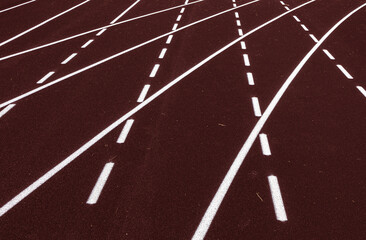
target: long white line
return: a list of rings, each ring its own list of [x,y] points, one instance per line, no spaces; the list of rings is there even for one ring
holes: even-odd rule
[[[366,96],[366,90],[361,86],[356,86],[359,91],[364,95],[365,98]]]
[[[94,204],[98,201],[99,197],[108,178],[111,172],[114,165],[114,163],[110,162],[106,164],[105,165],[89,197],[87,201],[87,204]]]
[[[276,216],[276,219],[283,222],[288,220],[283,201],[282,196],[279,185],[278,180],[276,176],[270,175],[269,177],[268,175],[268,180],[272,198],[273,203]]]
[[[190,3],[186,5],[181,5],[174,7],[147,14],[129,19],[116,23],[104,26],[94,29],[78,34],[68,37],[52,42],[36,47],[25,50],[9,55],[0,58],[0,62],[1,61],[17,56],[24,54],[44,48],[64,42],[73,39],[89,34],[95,32],[102,30],[106,28],[114,27],[119,25],[122,24],[133,21],[143,18],[158,14],[169,11],[185,6],[192,5],[203,1],[205,0],[197,0],[197,1]]]
[[[353,14],[365,6],[366,6],[366,3],[351,12],[343,18],[328,31],[320,40],[306,55],[300,62],[284,83],[276,94],[259,120],[251,132],[231,166],[224,178],[221,184],[204,215],[192,239],[193,240],[202,240],[205,236],[230,186],[248,153],[259,133],[262,129],[267,120],[283,95],[289,86],[300,71],[313,54],[337,27]]]
[[[150,87],[150,85],[148,84],[146,85],[145,85],[140,94],[138,98],[137,102],[140,103],[144,101]]]
[[[125,50],[111,56],[103,59],[97,62],[80,69],[64,76],[46,84],[34,89],[27,92],[5,102],[0,104],[0,108],[24,98],[34,94],[42,90],[58,83],[78,74],[88,70],[109,61],[122,55],[139,48],[153,42],[158,40],[168,35],[170,35],[167,41],[167,43],[169,39],[171,41],[172,36],[171,34],[185,29],[197,24],[226,13],[235,10],[235,8],[232,8],[221,12],[205,18],[184,26],[174,31],[169,32],[154,38],[147,41]],[[260,1],[256,0],[242,5],[238,8]],[[314,1],[316,0],[311,0]]]
[[[121,132],[121,133],[117,140],[117,143],[122,144],[120,143],[124,143],[131,128],[133,123],[134,123],[134,120],[132,119],[128,119],[130,120],[127,120],[125,125],[122,131]]]
[[[0,111],[0,118],[3,116],[12,109],[15,105],[16,104],[9,104],[9,105],[4,108],[4,109]]]
[[[341,65],[339,64],[337,64],[337,66],[345,76],[349,79],[353,79],[352,75]]]
[[[271,154],[271,152],[268,140],[267,135],[262,133],[263,134],[259,134],[259,137],[262,150],[263,155],[268,156],[272,155]]]
[[[114,24],[115,23],[123,16],[129,11],[137,4],[141,1],[139,0],[138,0],[135,2],[130,6],[123,12],[113,20],[109,23],[111,24]]]
[[[77,8],[90,1],[91,0],[87,0],[73,7],[50,18],[33,27],[28,29],[29,30],[24,31],[13,37],[0,43],[0,46],[2,46],[24,35],[40,27],[57,18]]]
[[[98,134],[65,159],[58,164],[13,198],[2,207],[0,209],[0,217],[11,209],[30,194],[41,186],[56,174],[73,161],[79,156],[91,147],[110,132],[143,108],[179,82],[183,79],[220,54],[232,46],[236,44],[246,37],[254,33],[264,27],[281,18],[289,13],[315,1],[316,0],[311,0],[293,9],[278,16],[255,28],[248,32],[243,36],[233,41],[209,56],[191,68],[169,83],[131,110]]]
[[[18,8],[18,7],[31,3],[36,1],[34,0],[33,0],[20,4],[17,5],[6,9],[0,10],[0,14],[1,13],[8,11],[12,9]]]

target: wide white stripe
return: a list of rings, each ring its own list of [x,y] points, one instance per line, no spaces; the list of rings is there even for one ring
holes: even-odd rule
[[[253,75],[251,72],[247,72],[248,84],[251,85],[255,85]]]
[[[151,78],[155,77],[160,66],[160,64],[155,64],[151,72],[149,77]]]
[[[261,115],[261,111],[258,98],[256,97],[252,97],[252,102],[254,113],[256,117],[260,117]]]
[[[140,94],[137,101],[138,102],[140,103],[143,102],[147,94],[150,87],[150,85],[146,84],[148,85],[145,85]]]
[[[281,221],[283,222],[288,220],[287,217],[283,201],[282,196],[279,185],[278,180],[276,176],[270,175],[272,176],[268,176],[268,180],[272,198],[273,203],[276,216],[277,220]]]
[[[99,197],[108,178],[111,172],[114,165],[114,163],[110,162],[105,165],[98,179],[96,184],[93,189],[87,201],[87,204],[94,204],[98,201]]]
[[[159,54],[159,59],[163,59],[166,53],[167,49],[168,48],[163,48],[161,51],[160,56]]]

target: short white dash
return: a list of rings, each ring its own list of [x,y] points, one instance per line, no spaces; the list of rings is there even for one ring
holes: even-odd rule
[[[303,24],[301,24],[301,26],[305,31],[309,31],[309,29]]]
[[[166,44],[170,44],[172,40],[173,36],[174,35],[169,35],[167,39]]]
[[[241,47],[244,51],[246,49],[246,45],[244,41],[241,41],[240,43],[241,45]]]
[[[237,2],[235,1],[237,0],[232,0],[233,3]]]
[[[93,189],[87,201],[87,204],[95,204],[97,201],[109,176],[114,165],[114,163],[110,162],[106,164],[103,169],[100,176],[99,177],[96,184]]]
[[[233,3],[233,7],[235,7],[236,9],[237,5],[238,4]]]
[[[163,59],[166,53],[167,49],[168,48],[163,48],[159,56],[159,59]]]
[[[55,73],[56,72],[52,71],[48,73],[42,78],[38,81],[37,80],[37,84],[41,84],[45,81]]]
[[[61,63],[62,64],[66,64],[73,58],[78,54],[76,53],[74,53],[72,54]]]
[[[283,7],[288,11],[290,11],[290,10],[287,6]]]
[[[238,12],[235,12],[235,17],[238,18],[239,18],[239,16]]]
[[[248,54],[243,54],[243,57],[245,66],[250,66],[250,63]]]
[[[366,96],[366,90],[361,86],[357,86],[357,88],[364,96],[365,98]]]
[[[353,79],[353,78],[349,73],[342,65],[338,64],[337,65],[337,66],[348,79]]]
[[[299,18],[297,16],[293,15],[293,17],[297,22],[301,22]]]
[[[127,120],[125,125],[122,130],[117,140],[117,143],[122,144],[120,143],[124,143],[131,128],[134,121],[133,119],[128,119],[130,120]]]
[[[256,117],[260,117],[262,115],[261,112],[261,111],[258,99],[257,97],[252,97],[252,102],[254,113],[254,114]]]
[[[251,85],[255,85],[253,75],[251,72],[247,72],[248,84]]]
[[[107,29],[103,29],[97,33],[96,36],[99,36],[103,34]]]
[[[241,24],[240,20],[236,20],[237,27],[238,25],[240,28]]]
[[[185,9],[186,8],[182,8],[180,12],[182,15],[184,13]]]
[[[280,189],[278,182],[278,180],[276,176],[270,175],[272,176],[268,176],[268,179],[271,193],[274,207],[275,212],[276,216],[276,219],[283,222],[288,220],[287,217],[283,201]]]
[[[10,104],[8,105],[4,108],[4,109],[0,111],[0,118],[13,108],[16,104]]]
[[[238,29],[238,32],[239,36],[243,36],[243,32],[242,29]]]
[[[81,48],[85,48],[89,45],[95,40],[92,39],[90,40],[88,40],[84,45],[83,44]]]
[[[261,146],[263,155],[267,156],[271,155],[270,147],[269,144],[268,139],[266,134],[259,134]]]
[[[177,29],[178,25],[176,22],[173,26],[172,31],[175,31]]]
[[[146,85],[145,85],[140,94],[137,101],[138,102],[140,103],[144,101],[148,91],[150,87],[150,85],[148,84]]]
[[[175,20],[178,22],[181,20],[182,16],[183,15],[178,15],[177,19]]]
[[[329,58],[332,60],[335,60],[334,56],[327,50],[325,49],[323,49],[323,51],[328,57]]]
[[[313,40],[313,41],[317,43],[318,41],[318,40],[313,34],[309,34],[309,35]]]
[[[283,5],[284,5],[286,4],[282,1],[279,2]]]
[[[158,70],[160,66],[160,64],[155,64],[155,66],[153,68],[151,73],[149,77],[153,78],[154,77],[155,77]]]

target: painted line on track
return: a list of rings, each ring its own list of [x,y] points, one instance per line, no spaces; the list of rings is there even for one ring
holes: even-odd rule
[[[139,0],[136,1],[131,5],[123,12],[113,20],[109,23],[111,24],[114,24],[115,23],[128,12],[136,5],[141,1]]]
[[[252,98],[252,102],[254,114],[256,117],[260,117],[262,115],[260,107],[259,101],[257,97],[252,97],[251,100]]]
[[[356,86],[356,87],[364,96],[365,98],[366,96],[366,90],[361,86]]]
[[[41,84],[45,81],[55,73],[56,72],[52,71],[48,73],[42,78],[38,81],[37,80],[37,84]]]
[[[336,65],[341,72],[349,79],[353,79],[352,75],[342,66],[342,65],[338,64]]]
[[[255,85],[253,74],[251,72],[247,72],[247,74],[248,84],[252,86]]]
[[[263,134],[259,134],[259,137],[262,150],[263,155],[268,156],[272,155],[271,154],[271,152],[269,144],[267,135],[262,133]]]
[[[0,111],[0,118],[3,116],[13,108],[16,104],[9,104],[9,105],[5,107],[5,108]]]
[[[327,55],[329,59],[334,60],[335,60],[334,56],[326,49],[323,49],[323,52]]]
[[[284,205],[282,196],[279,185],[278,180],[276,176],[270,175],[272,176],[268,176],[268,180],[272,198],[273,203],[276,216],[276,219],[283,222],[288,221],[287,216]]]
[[[125,125],[121,132],[121,133],[118,138],[117,141],[117,143],[122,144],[120,143],[124,143],[132,126],[134,122],[134,120],[132,119],[128,119],[130,120],[127,120]]]
[[[26,2],[16,5],[12,7],[10,7],[6,9],[0,10],[0,14],[1,13],[14,9],[19,7],[30,3],[35,2],[35,0],[31,0],[31,1]]]
[[[80,47],[82,48],[85,48],[91,44],[94,40],[95,39],[91,39],[89,40],[84,44]]]
[[[111,172],[114,165],[114,163],[110,162],[106,164],[105,165],[89,197],[87,201],[87,204],[96,204],[99,198],[105,184]]]
[[[147,94],[150,87],[150,85],[148,84],[146,85],[145,85],[140,94],[137,101],[139,103],[143,102],[145,99]]]

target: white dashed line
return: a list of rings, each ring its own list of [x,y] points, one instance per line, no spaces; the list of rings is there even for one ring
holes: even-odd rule
[[[301,24],[301,26],[305,31],[309,31],[309,29],[303,24]]]
[[[271,155],[271,152],[268,140],[267,135],[262,133],[263,134],[259,134],[260,142],[262,150],[263,155],[267,156]]]
[[[166,44],[170,44],[172,40],[173,36],[174,35],[169,35],[167,39]]]
[[[301,22],[299,18],[297,16],[293,15],[293,17],[297,22]]]
[[[311,37],[316,44],[318,41],[318,40],[313,34],[309,34],[310,38]]]
[[[288,11],[290,11],[290,10],[287,6],[283,7]]]
[[[366,96],[366,90],[361,86],[357,86],[357,88],[364,96],[365,98]]]
[[[234,7],[236,8],[237,6],[238,5],[234,3],[233,6]]]
[[[125,125],[119,136],[117,140],[117,143],[122,144],[120,143],[124,143],[126,139],[134,121],[133,119],[128,119],[130,120],[127,120]]]
[[[10,104],[8,105],[4,108],[4,109],[0,111],[0,118],[12,109],[16,104]]]
[[[89,45],[95,40],[92,39],[90,40],[88,40],[84,45],[83,44],[81,48],[85,48]]]
[[[284,5],[286,4],[282,1],[279,2],[283,5]]]
[[[276,176],[270,175],[272,176],[268,176],[268,179],[271,193],[274,207],[275,212],[276,216],[276,219],[283,222],[288,220],[287,217],[283,201],[280,189],[278,182],[278,180]]]
[[[168,48],[163,48],[159,56],[159,59],[163,59],[166,53],[167,49]]]
[[[238,18],[239,18],[239,16],[238,12],[235,12],[235,17]]]
[[[336,59],[334,57],[328,50],[324,49],[323,48],[323,52],[327,55],[329,59],[334,60]]]
[[[243,54],[243,57],[245,66],[250,66],[250,63],[248,54]]]
[[[98,200],[99,197],[108,178],[111,172],[114,165],[114,163],[110,162],[104,166],[104,167],[98,179],[96,184],[93,189],[87,201],[87,204],[95,204]]]
[[[180,12],[182,15],[184,13],[185,9],[186,8],[182,8]]]
[[[155,64],[155,66],[153,68],[151,73],[149,77],[151,78],[155,77],[158,70],[160,66],[160,64]]]
[[[238,32],[239,36],[243,36],[243,32],[242,29],[238,29]]]
[[[185,3],[186,4],[188,4],[189,0],[186,0]]]
[[[138,102],[140,103],[144,101],[148,91],[150,87],[150,85],[148,84],[146,85],[145,85],[140,94],[137,101]]]
[[[103,29],[97,33],[96,36],[99,36],[103,34],[107,29]]]
[[[48,73],[42,78],[38,81],[37,80],[37,84],[41,84],[45,81],[55,73],[56,72],[52,71]]]
[[[349,73],[342,65],[338,64],[337,65],[337,66],[348,79],[353,79],[353,78]]]
[[[73,58],[78,54],[76,53],[74,53],[72,54],[62,62],[60,63],[62,64],[66,64]]]
[[[178,24],[176,22],[173,26],[172,31],[174,31],[178,28]]]
[[[181,20],[182,16],[183,15],[179,15],[176,20],[178,22]]]
[[[252,102],[254,113],[254,114],[256,117],[260,117],[262,115],[261,112],[261,111],[258,99],[257,97],[252,97]]]
[[[255,85],[253,75],[251,72],[247,72],[247,77],[249,86],[250,85]]]
[[[236,23],[239,28],[241,25],[241,24],[240,20],[236,20]]]
[[[14,9],[27,4],[34,2],[36,0],[30,0],[32,1],[25,2],[21,4],[19,4],[17,5],[6,9],[0,10],[0,13],[8,11],[12,9]]]
[[[240,43],[241,45],[241,47],[244,51],[246,48],[246,46],[245,41],[241,41]]]

